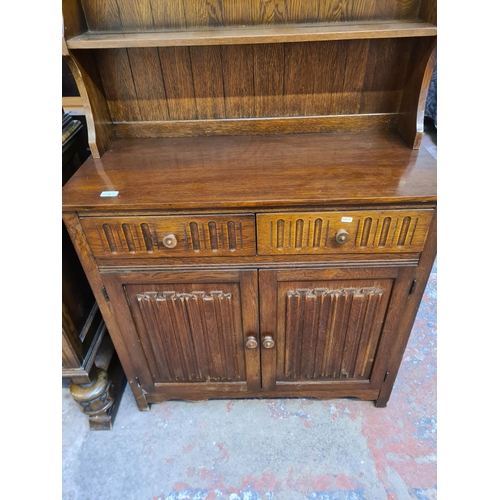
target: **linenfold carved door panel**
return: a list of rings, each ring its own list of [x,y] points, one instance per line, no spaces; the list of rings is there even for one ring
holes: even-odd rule
[[[188,272],[111,274],[102,276],[114,307],[118,307],[117,318],[123,336],[127,343],[139,344],[141,356],[134,356],[139,362],[136,368],[141,386],[148,393],[158,393],[174,398],[182,394],[184,398],[202,399],[216,392],[242,392],[260,389],[259,349],[246,349],[247,336],[258,337],[257,286],[257,271],[235,271],[231,272]]]
[[[381,373],[376,373],[376,366],[377,352],[384,330],[384,323],[393,287],[398,270],[393,268],[383,269],[345,269],[274,271],[260,271],[261,337],[271,339],[274,346],[262,349],[262,377],[264,390],[284,391],[305,389],[316,390],[345,388],[362,390],[374,388],[380,384]]]

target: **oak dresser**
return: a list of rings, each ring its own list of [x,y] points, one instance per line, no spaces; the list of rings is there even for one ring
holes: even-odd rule
[[[86,112],[92,155],[63,188],[63,218],[88,278],[139,408],[146,411],[151,403],[174,399],[273,397],[360,398],[384,407],[388,401],[436,253],[436,161],[421,145],[426,92],[434,65],[437,32],[435,0],[175,0],[63,0],[64,34],[62,48],[78,84]]]

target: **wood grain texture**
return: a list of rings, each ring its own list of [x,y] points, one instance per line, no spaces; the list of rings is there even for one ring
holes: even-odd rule
[[[319,71],[317,61],[318,51],[316,50],[317,46],[304,43],[298,43],[294,44],[284,44],[284,70],[283,93],[283,116],[302,116],[312,114],[312,105],[314,90],[314,75],[316,70]]]
[[[254,46],[254,81],[255,103],[255,116],[283,116],[283,84],[284,62],[284,44],[271,44],[265,45]]]
[[[243,354],[244,346],[240,315],[235,303],[239,298],[238,286],[225,284],[223,292],[219,290],[222,285],[206,285],[201,291],[185,292],[178,286],[131,285],[126,287],[127,296],[138,325],[138,329],[155,382],[180,381],[239,381],[245,379]]]
[[[124,271],[132,269],[136,270],[153,269],[158,272],[165,272],[174,270],[181,271],[195,268],[206,271],[215,270],[222,265],[226,270],[256,266],[260,269],[284,269],[290,266],[291,257],[284,255],[262,256],[257,255],[249,257],[232,257],[231,259],[211,257],[200,257],[193,261],[190,257],[180,258],[170,258],[166,263],[144,257],[144,258],[137,257],[132,260],[117,257],[112,259],[96,259],[96,264],[101,272]],[[385,267],[390,268],[417,266],[419,259],[420,253],[405,253],[403,254],[378,254],[374,255],[366,254],[335,255],[331,254],[326,257],[299,255],[293,257],[293,262],[305,269],[323,269],[332,267],[353,269],[370,267],[375,268]]]
[[[96,56],[96,61],[101,75],[105,75],[102,81],[111,116],[114,121],[140,121],[142,117],[137,98],[136,90],[127,49],[105,49],[100,51]]]
[[[318,284],[300,282],[280,284],[278,295],[278,336],[279,334],[277,378],[282,381],[296,380],[369,379],[372,364],[381,329],[383,318],[391,287],[391,281],[377,283],[335,283],[329,282]]]
[[[118,138],[146,138],[173,137],[242,135],[293,134],[334,132],[363,131],[388,131],[394,129],[398,115],[394,114],[378,113],[380,114],[295,117],[281,117],[199,120],[174,120],[162,122],[121,122],[115,123],[115,130]],[[236,106],[232,109],[249,109],[249,106]]]
[[[155,393],[146,395],[147,402],[156,403],[170,400],[181,399],[192,401],[205,401],[208,397],[212,399],[271,398],[295,398],[300,397],[324,400],[349,397],[373,402],[378,396],[380,389],[366,389],[362,383],[358,382],[354,388],[346,382],[338,382],[327,387],[311,388],[303,381],[294,385],[288,383],[284,385],[278,383],[275,389],[266,391],[245,391],[242,383],[242,389],[237,390],[235,382],[231,390],[219,387],[223,384],[214,384],[210,387],[205,384],[201,387],[195,383],[187,389],[183,383],[181,387],[172,387],[173,384],[157,384]]]
[[[74,53],[70,51],[68,56],[65,59],[75,79],[83,104],[85,113],[89,144],[90,149],[93,157],[98,159],[108,149],[115,136],[112,126],[112,121],[108,105],[100,76],[98,72],[96,63],[92,53],[87,51],[83,52]]]
[[[369,43],[366,39],[352,42],[346,45],[347,52],[346,57],[346,63],[343,82],[342,98],[340,104],[341,108],[338,114],[355,114],[360,112],[365,74],[368,59]]]
[[[260,1],[256,1],[252,2],[252,20],[254,25],[278,25],[286,23],[287,18],[286,9],[286,0],[264,0]]]
[[[68,39],[72,37],[80,35],[88,31],[88,28],[83,9],[79,0],[63,0],[61,5],[62,7],[64,30],[64,38]]]
[[[313,87],[309,111],[313,115],[336,115],[338,107],[334,105],[339,89],[341,90],[343,83],[342,75],[345,70],[345,59],[342,59],[345,53],[342,49],[343,45],[342,42],[334,43],[324,43],[314,42],[309,44],[310,50],[314,55],[314,60]]]
[[[267,214],[257,214],[257,230],[258,254],[265,255],[285,254],[292,255],[317,254],[332,254],[362,252],[372,253],[417,252],[422,250],[433,215],[433,209],[425,210],[375,211],[351,212],[353,211]],[[346,231],[349,237],[348,241],[339,244],[335,238],[338,231]]]
[[[150,30],[155,26],[151,4],[149,0],[136,0],[130,1],[116,0],[118,5],[123,31],[128,32]]]
[[[160,30],[163,29],[177,29],[186,27],[185,9],[183,0],[171,0],[167,1],[157,0],[149,0],[154,29]]]
[[[391,112],[398,112],[407,76],[407,68],[410,55],[415,43],[412,39],[401,40],[385,39],[383,40],[371,40],[365,73],[360,112],[366,113]]]
[[[249,336],[253,336],[259,341],[259,293],[258,270],[248,270],[239,273],[241,301],[242,307],[241,312],[244,329],[244,336],[245,344]],[[261,362],[260,349],[251,349],[245,348],[245,360],[247,387],[247,391],[261,391]]]
[[[380,2],[372,0],[228,0],[223,2],[216,0],[174,0],[167,2],[163,0],[97,0],[82,0],[90,29],[96,31],[114,30],[134,31],[185,27],[189,28],[262,25],[296,24],[334,22],[368,21],[380,19],[416,19],[420,5],[419,0],[387,0]],[[109,21],[115,16],[122,21],[117,26]]]
[[[256,271],[248,271],[204,273],[194,271],[178,273],[143,273],[102,275],[102,279],[119,314],[117,318],[124,338],[129,345],[141,346],[141,355],[135,357],[142,362],[142,368],[148,372],[141,375],[141,386],[149,393],[153,393],[165,383],[172,384],[173,393],[186,382],[185,393],[188,397],[192,388],[192,383],[201,382],[196,389],[203,387],[207,397],[212,391],[245,390],[249,387],[256,387],[257,380],[255,367],[258,362],[258,353],[247,353],[243,343],[248,334],[255,334],[256,310],[254,306],[256,299]],[[248,286],[243,293],[240,282]],[[250,368],[247,372],[247,359]]]
[[[170,120],[191,120],[197,118],[197,113],[190,53],[188,47],[174,47],[168,48],[164,47],[159,49],[159,54],[165,87]]]
[[[255,219],[253,214],[249,215],[149,217],[89,217],[82,220],[82,226],[94,255],[101,258],[112,258],[116,257],[133,259],[140,257],[157,258],[161,259],[188,256],[192,257],[254,255],[256,251],[255,236]],[[177,247],[168,249],[162,241],[167,234],[174,234],[177,239]]]
[[[147,48],[145,49],[127,49],[132,74],[137,97],[137,101],[140,111],[142,120],[169,120],[169,113],[158,50],[157,48]]]
[[[123,28],[120,12],[118,5],[118,0],[80,0],[84,11],[88,26],[90,31],[108,31],[121,32]]]
[[[220,47],[216,46],[214,47],[193,47],[189,48],[191,60],[194,84],[195,99],[198,119],[225,118],[224,88],[221,51]]]
[[[119,137],[149,137],[216,134],[344,130],[366,130],[373,117],[353,118],[353,113],[363,115],[397,113],[401,103],[409,55],[416,40],[383,40],[340,42],[325,42],[185,48],[180,47],[103,50],[95,52],[112,118],[116,124]],[[336,117],[337,123],[317,122],[308,129],[308,123],[239,121],[243,118],[274,117],[325,117],[345,114],[345,120]],[[196,120],[235,119],[234,123],[196,123]],[[168,123],[182,120],[188,123]]]
[[[272,333],[276,341],[275,351],[266,362],[263,350],[263,382],[271,390],[300,390],[302,385],[311,390],[333,390],[343,384],[350,384],[351,389],[371,388],[377,386],[371,380],[376,348],[378,344],[394,280],[398,276],[399,270],[371,269],[343,270],[339,269],[305,270],[297,266],[292,270],[272,270],[259,272],[261,302],[261,335]],[[267,365],[275,362],[275,366]]]
[[[255,117],[254,78],[254,72],[253,47],[250,45],[236,46],[225,46],[221,47],[221,54],[223,73],[223,78],[225,109],[226,117],[237,118]]]
[[[320,6],[322,2],[319,0],[313,0],[305,2],[302,0],[285,0],[286,21],[288,24],[313,23],[320,21]]]
[[[306,206],[311,204],[412,203],[436,202],[436,161],[426,150],[412,151],[399,137],[378,132],[349,132],[333,134],[315,134],[147,139],[119,139],[101,160],[89,159],[63,188],[63,208],[116,210],[157,208],[171,209]],[[117,198],[101,198],[100,192],[111,189],[120,191]],[[169,193],[168,199],[157,193]]]
[[[435,36],[437,32],[436,26],[430,23],[398,21],[382,22],[373,23],[359,23],[312,26],[290,26],[256,27],[208,29],[196,29],[183,31],[143,32],[136,33],[96,32],[89,31],[67,39],[67,44],[70,49],[115,48],[129,48],[175,46],[233,45],[250,44],[284,43],[313,41],[354,40],[380,38],[399,38]]]
[[[425,107],[428,90],[436,59],[436,46],[437,42],[436,38],[431,38],[423,41],[415,47],[410,57],[409,69],[409,73],[404,90],[400,108],[397,130],[411,148],[418,149],[421,143],[424,131],[424,117]]]
[[[277,271],[273,270],[267,271],[259,271],[259,310],[260,330],[262,339],[265,335],[270,335],[276,338],[276,322],[278,298],[276,282],[277,278]],[[270,349],[261,349],[262,391],[276,391],[276,385],[277,353],[277,347]]]
[[[424,21],[432,24],[437,25],[437,0],[422,0],[420,10],[419,17]]]
[[[420,8],[420,3],[413,0],[400,0],[396,3],[395,14],[396,19],[415,19],[418,17]]]

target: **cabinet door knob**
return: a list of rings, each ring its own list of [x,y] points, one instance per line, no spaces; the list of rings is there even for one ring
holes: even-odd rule
[[[163,239],[163,243],[165,247],[170,248],[174,248],[176,247],[178,242],[176,237],[174,234],[170,233],[171,234],[167,234]]]
[[[269,349],[273,348],[275,344],[274,340],[273,340],[272,336],[265,336],[262,343],[264,348]]]
[[[258,343],[255,337],[253,336],[249,336],[247,337],[246,346],[247,348],[252,349],[256,348],[258,345]]]
[[[349,239],[349,234],[346,230],[342,229],[339,229],[336,233],[336,234],[335,238],[337,243],[341,244],[346,243]]]

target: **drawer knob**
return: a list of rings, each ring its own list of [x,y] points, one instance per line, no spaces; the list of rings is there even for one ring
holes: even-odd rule
[[[263,340],[263,347],[267,349],[270,349],[274,347],[275,343],[272,337],[273,336],[265,336]]]
[[[349,234],[346,230],[342,229],[341,229],[336,232],[336,234],[335,239],[337,243],[342,244],[346,243],[349,239]]]
[[[171,234],[167,234],[163,239],[163,243],[165,247],[170,248],[174,248],[176,247],[178,242],[176,237],[174,234],[170,233]]]
[[[253,349],[257,347],[258,345],[258,343],[255,337],[253,336],[248,336],[247,338],[246,347],[250,349]]]

